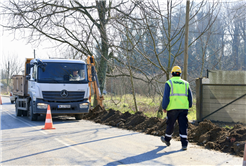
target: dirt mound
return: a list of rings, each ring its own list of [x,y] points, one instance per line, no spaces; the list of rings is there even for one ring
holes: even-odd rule
[[[189,123],[188,132],[188,136],[189,142],[193,142],[205,147],[205,148],[218,150],[224,152],[239,156],[243,156],[246,137],[246,127],[237,123],[232,129],[226,129],[218,126],[208,120],[204,120],[198,124],[193,124]],[[94,122],[108,125],[129,130],[140,132],[145,132],[143,133],[159,136],[164,135],[165,130],[167,125],[166,124],[166,119],[160,119],[155,117],[149,118],[145,116],[142,112],[138,112],[134,114],[130,114],[129,112],[121,113],[120,111],[116,111],[112,109],[106,110],[98,106],[92,110],[88,113],[83,115],[83,119],[89,120],[93,120]],[[176,121],[173,137],[179,140],[179,129],[178,124]]]

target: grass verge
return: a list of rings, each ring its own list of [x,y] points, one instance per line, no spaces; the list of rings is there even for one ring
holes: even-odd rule
[[[126,112],[128,112],[134,114],[136,111],[133,98],[132,95],[128,94],[127,95],[119,96],[104,95],[104,99],[103,103],[105,107],[106,110],[111,109],[118,110],[123,113]],[[162,97],[155,96],[150,98],[145,96],[137,95],[136,96],[138,111],[144,112],[143,113],[148,117],[157,117],[157,113],[159,108]],[[189,109],[188,116],[188,120],[191,121],[196,120],[196,114],[195,99],[193,102],[193,107]],[[163,113],[162,118],[166,117],[166,115],[167,114]]]

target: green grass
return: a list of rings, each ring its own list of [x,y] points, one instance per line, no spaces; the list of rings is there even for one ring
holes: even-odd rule
[[[129,94],[121,96],[116,96],[104,95],[104,99],[103,104],[106,110],[111,109],[118,110],[122,112],[123,113],[128,112],[134,114],[135,112],[135,108],[133,98],[133,96]],[[138,106],[138,110],[143,112],[147,117],[157,117],[157,114],[162,97],[157,97],[157,96],[153,98],[145,97],[147,96],[136,95],[137,104]],[[193,121],[191,120],[196,120],[196,112],[195,99],[193,102],[193,106],[190,110],[189,108],[188,116],[188,120]],[[166,115],[167,114],[163,113],[162,118],[166,117]]]

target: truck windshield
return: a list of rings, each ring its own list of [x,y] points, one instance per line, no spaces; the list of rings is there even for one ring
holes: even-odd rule
[[[53,63],[49,62],[45,68],[45,70],[43,70],[40,68],[38,68],[38,82],[47,83],[75,83],[73,84],[82,83],[88,83],[86,66],[85,64],[77,63]]]

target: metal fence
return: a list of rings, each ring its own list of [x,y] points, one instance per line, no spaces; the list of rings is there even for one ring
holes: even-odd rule
[[[210,84],[202,79],[203,78],[200,78],[196,80],[196,98],[197,120],[200,121],[207,119],[212,121],[229,122],[238,122],[246,124],[246,84]]]

